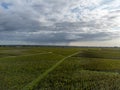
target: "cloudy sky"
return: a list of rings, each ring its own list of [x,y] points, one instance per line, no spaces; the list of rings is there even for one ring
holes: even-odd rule
[[[43,45],[61,45],[92,46],[120,46],[120,0],[0,0],[0,44],[27,44],[34,45],[32,44]]]

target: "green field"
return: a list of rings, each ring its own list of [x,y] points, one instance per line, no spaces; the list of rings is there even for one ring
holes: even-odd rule
[[[27,46],[29,47],[0,47],[0,90],[120,90],[120,48],[88,48],[68,47],[31,47]]]

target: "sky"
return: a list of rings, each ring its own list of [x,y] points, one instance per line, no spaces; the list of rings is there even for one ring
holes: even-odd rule
[[[120,0],[0,0],[0,44],[11,45],[58,45],[77,46],[120,46]]]

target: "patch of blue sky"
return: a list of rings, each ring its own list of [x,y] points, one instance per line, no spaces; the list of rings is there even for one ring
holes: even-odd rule
[[[116,7],[106,7],[102,9],[113,10],[119,10],[120,8],[120,6]]]
[[[104,5],[108,6],[107,5],[109,6],[102,9],[112,10],[115,9],[120,9],[120,4],[116,6],[116,5],[113,7],[108,5],[114,1],[115,0],[103,0],[101,4],[101,6]]]
[[[112,2],[114,0],[102,0],[102,3],[100,4],[106,4]]]
[[[116,28],[112,28],[115,30],[120,30],[120,27],[114,27]]]
[[[93,6],[89,7],[82,7],[82,8],[80,7],[76,7],[71,9],[71,12],[74,13],[79,13],[83,11],[84,9],[91,10],[95,10],[93,9],[97,8],[97,6]]]
[[[2,2],[1,5],[4,9],[9,9],[9,7],[13,4],[10,3]]]
[[[91,11],[99,7],[100,6],[92,6],[90,7],[86,7],[85,9],[91,10]]]
[[[71,12],[75,13],[80,12],[80,8],[78,7],[71,9]]]

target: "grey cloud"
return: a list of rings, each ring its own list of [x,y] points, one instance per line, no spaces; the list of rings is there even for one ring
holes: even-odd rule
[[[37,21],[29,17],[31,15],[24,15],[20,14],[20,15],[17,13],[15,13],[11,14],[7,13],[5,14],[1,14],[0,17],[0,27],[2,27],[0,30],[1,32],[1,30],[4,31],[19,31],[19,30],[23,31],[27,30],[28,31],[35,30],[39,29],[40,25],[41,24]]]
[[[12,6],[7,9],[7,10],[0,7],[0,11],[2,8],[2,12],[0,12],[0,41],[13,41],[17,42],[17,41],[29,43],[43,44],[52,43],[54,44],[59,43],[69,44],[70,42],[77,41],[103,41],[108,40],[119,37],[119,31],[115,31],[111,30],[111,28],[118,27],[118,23],[117,25],[113,20],[117,17],[119,17],[119,10],[117,10],[112,13],[111,14],[109,10],[108,9],[106,14],[104,16],[104,13],[98,14],[97,12],[102,11],[101,9],[98,11],[93,9],[89,9],[89,7],[93,4],[88,5],[88,8],[87,5],[88,4],[87,0],[84,1],[80,0],[78,1],[82,3],[80,3],[76,2],[79,0],[63,0],[59,1],[55,0],[40,0],[36,1],[30,0],[23,0],[19,1],[15,0],[8,2],[13,3]],[[98,5],[97,0],[93,0],[92,3],[96,3],[95,7]],[[82,9],[78,13],[79,8]],[[5,0],[6,3],[9,0]],[[75,12],[73,12],[73,6]],[[89,10],[87,12],[86,8],[87,9]],[[0,2],[4,2],[3,0]],[[100,15],[103,14],[103,16]]]

